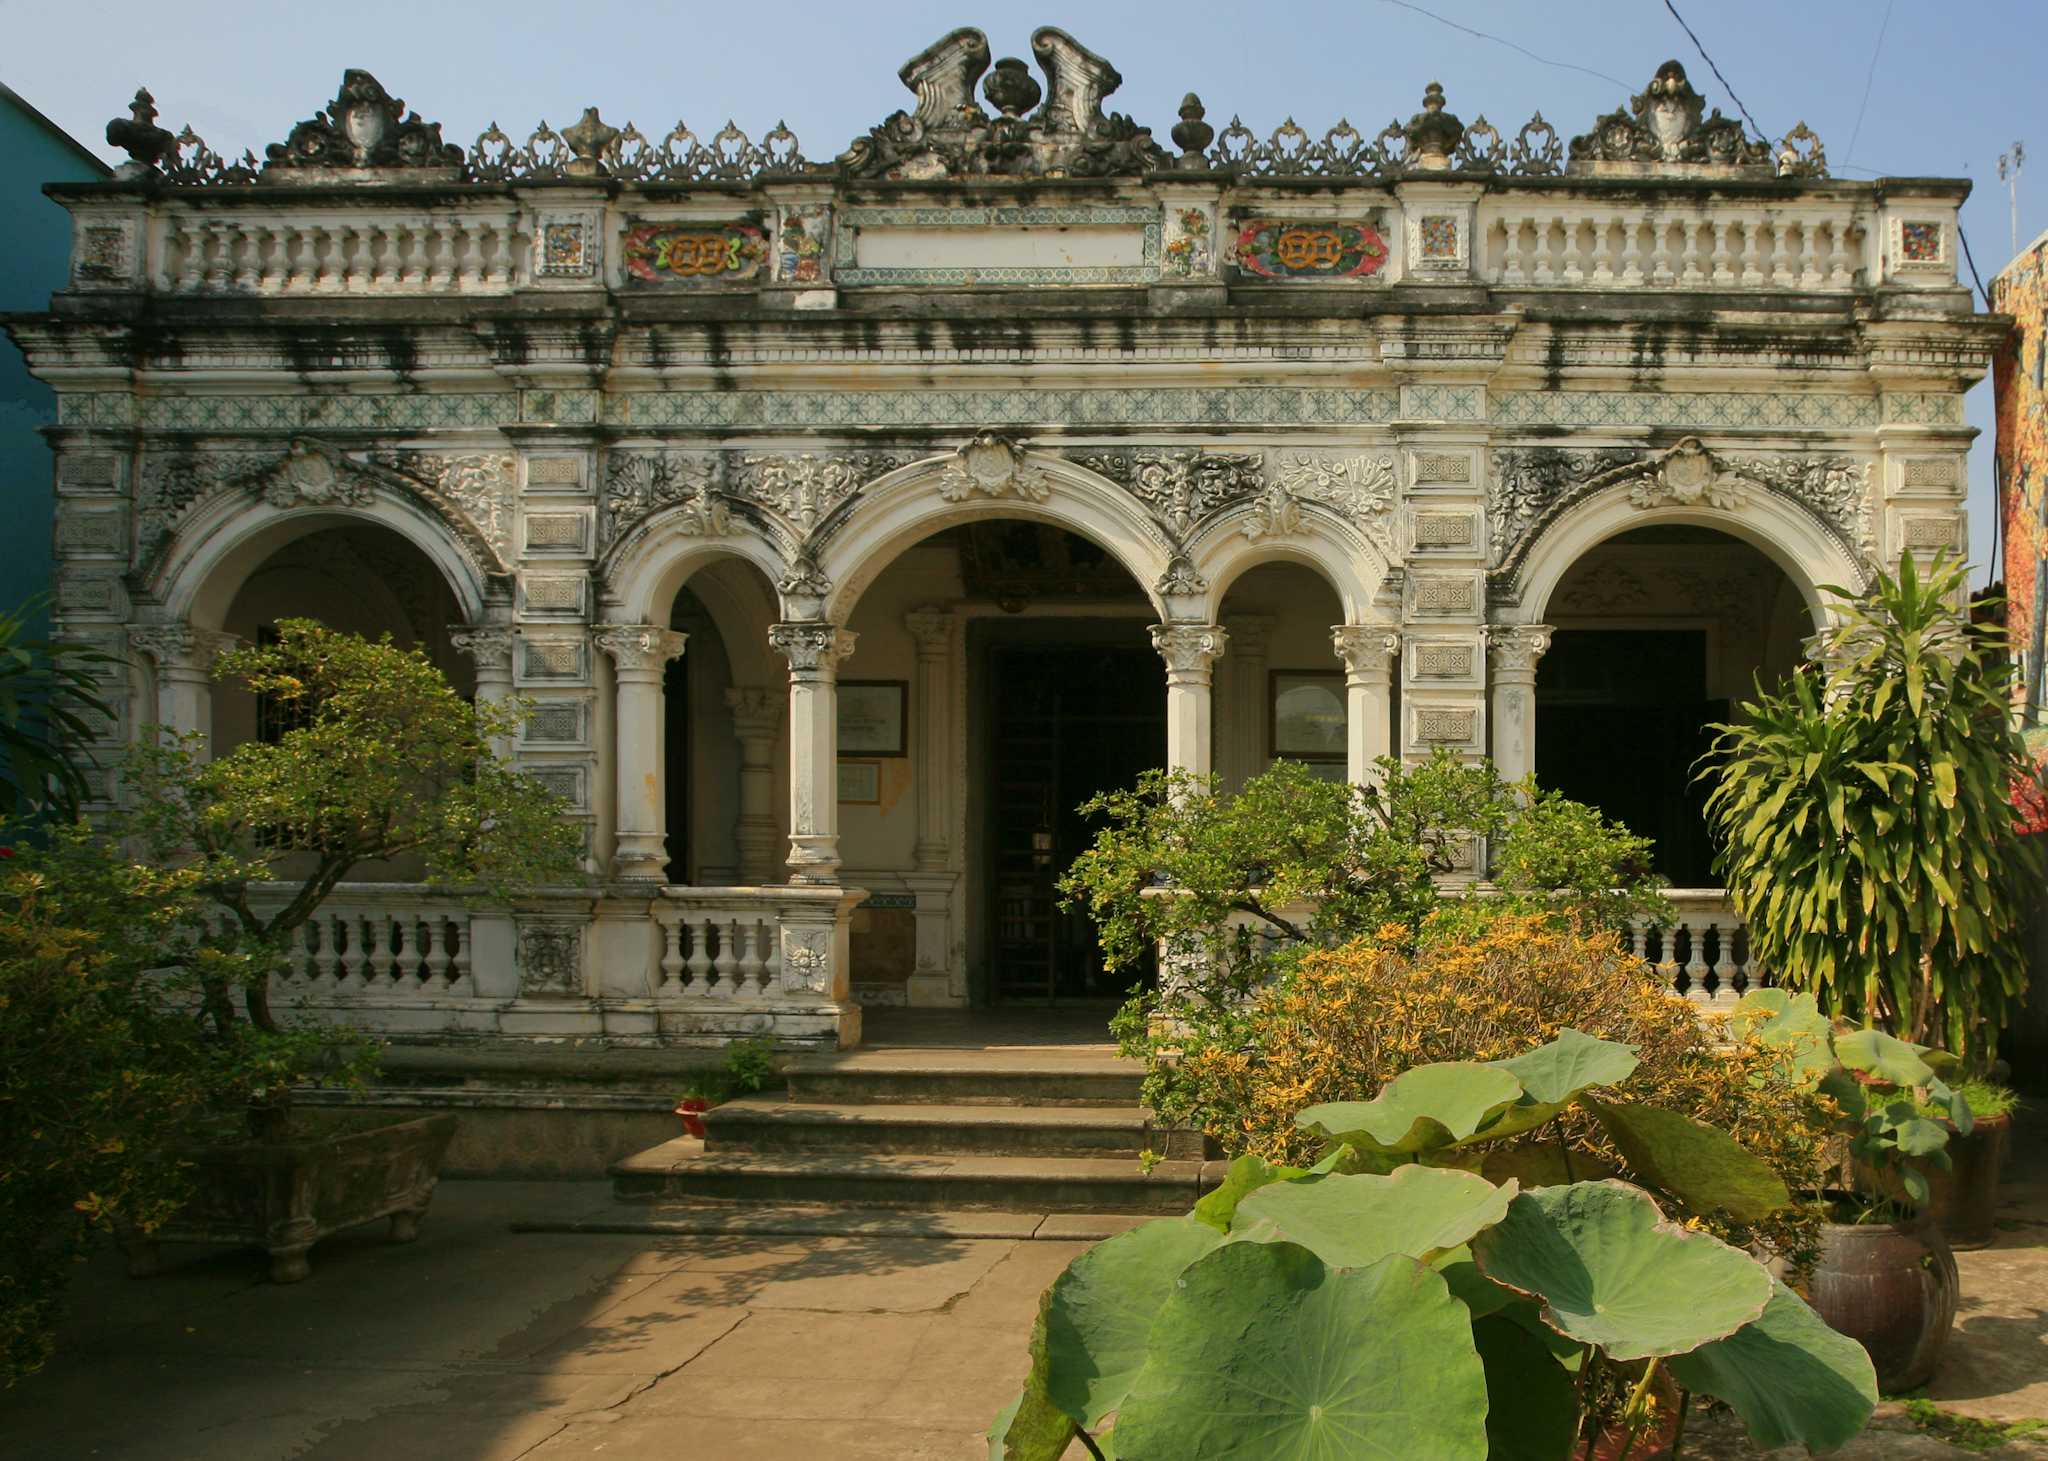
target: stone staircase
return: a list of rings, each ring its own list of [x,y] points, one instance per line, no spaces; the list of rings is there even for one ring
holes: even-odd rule
[[[1105,1046],[1047,1049],[869,1048],[833,1055],[800,1057],[787,1072],[787,1092],[736,1100],[707,1113],[704,1140],[676,1139],[617,1163],[611,1168],[615,1197],[635,1203],[852,1207],[942,1212],[1164,1215],[1182,1213],[1221,1176],[1221,1164],[1203,1161],[1199,1135],[1159,1128],[1139,1104],[1140,1072]],[[1146,1149],[1164,1156],[1146,1171],[1139,1158]]]

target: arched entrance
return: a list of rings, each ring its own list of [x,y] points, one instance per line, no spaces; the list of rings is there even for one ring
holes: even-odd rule
[[[1600,809],[1656,843],[1656,870],[1680,889],[1712,886],[1712,851],[1703,814],[1705,788],[1693,780],[1694,765],[1712,741],[1711,723],[1725,720],[1758,683],[1769,689],[1795,667],[1814,628],[1805,592],[1773,560],[1748,542],[1697,524],[1665,523],[1627,530],[1585,551],[1559,578],[1544,614],[1555,633],[1536,668],[1535,767],[1540,783]]]

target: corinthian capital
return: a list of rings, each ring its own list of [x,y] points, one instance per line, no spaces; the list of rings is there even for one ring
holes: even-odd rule
[[[1331,627],[1333,648],[1350,675],[1384,683],[1390,678],[1392,661],[1400,653],[1400,635],[1387,625],[1339,625]]]
[[[1163,624],[1150,626],[1151,640],[1172,674],[1208,675],[1217,659],[1223,654],[1228,638],[1226,631],[1219,625]]]
[[[1490,663],[1496,674],[1533,675],[1537,662],[1548,649],[1554,630],[1548,625],[1491,626],[1485,633]]]
[[[857,636],[832,624],[821,622],[788,622],[773,624],[769,630],[770,645],[788,661],[793,671],[815,673],[832,671],[839,662],[853,653]]]
[[[240,644],[236,636],[218,631],[195,628],[185,623],[128,626],[126,637],[131,650],[149,657],[160,670],[189,670],[210,674],[216,658]]]
[[[604,625],[594,630],[593,639],[621,671],[653,672],[683,653],[687,640],[686,634],[652,625]]]
[[[498,627],[451,627],[450,642],[458,651],[470,657],[480,671],[496,670],[508,676],[511,672],[515,637],[510,629]]]

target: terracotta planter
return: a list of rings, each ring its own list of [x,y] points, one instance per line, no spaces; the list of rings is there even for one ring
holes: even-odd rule
[[[431,1200],[442,1160],[456,1127],[456,1116],[440,1115],[396,1121],[350,1113],[320,1113],[303,1118],[309,1130],[284,1140],[247,1140],[190,1147],[177,1154],[192,1165],[195,1193],[186,1207],[154,1234],[124,1238],[131,1275],[144,1276],[157,1270],[161,1242],[244,1244],[263,1247],[271,1257],[271,1281],[291,1284],[309,1277],[308,1251],[319,1239],[339,1230],[389,1217],[393,1242],[412,1241]]]
[[[681,1100],[675,1109],[675,1113],[681,1118],[686,1135],[702,1140],[706,1135],[706,1127],[701,1115],[711,1107],[712,1103],[708,1099],[692,1097]]]
[[[1956,1264],[1938,1226],[1923,1214],[1908,1224],[1824,1224],[1821,1255],[1812,1280],[1811,1306],[1831,1328],[1861,1343],[1873,1361],[1880,1391],[1894,1394],[1917,1387],[1933,1377],[1956,1314],[1959,1286]]]
[[[2011,1127],[2009,1114],[1977,1118],[1969,1135],[1951,1133],[1947,1147],[1950,1169],[1922,1167],[1930,1189],[1924,1212],[1939,1225],[1950,1249],[1979,1249],[1990,1245],[1995,1238],[1999,1188]],[[1859,1163],[1856,1169],[1857,1184],[1862,1190],[1879,1191],[1900,1201],[1904,1191],[1893,1173],[1878,1174]]]

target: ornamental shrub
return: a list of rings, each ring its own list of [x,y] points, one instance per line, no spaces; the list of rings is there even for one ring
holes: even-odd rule
[[[1199,1126],[1231,1155],[1253,1153],[1275,1162],[1305,1166],[1320,1153],[1320,1140],[1294,1121],[1304,1106],[1357,1099],[1411,1068],[1436,1062],[1501,1060],[1554,1038],[1565,1027],[1635,1047],[1641,1062],[1629,1086],[1635,1098],[1720,1127],[1769,1165],[1793,1192],[1823,1187],[1827,1127],[1775,1049],[1706,1021],[1610,932],[1575,928],[1526,910],[1479,917],[1468,907],[1425,924],[1416,940],[1400,927],[1332,949],[1307,952],[1239,1008],[1183,1030],[1180,1059],[1154,1085],[1174,1103],[1164,1118]],[[1818,1212],[1795,1206],[1748,1224],[1711,1212],[1687,1214],[1738,1246],[1759,1242],[1802,1269],[1817,1253]],[[1569,1116],[1570,1137],[1634,1177],[1605,1134],[1581,1117]]]

